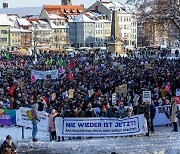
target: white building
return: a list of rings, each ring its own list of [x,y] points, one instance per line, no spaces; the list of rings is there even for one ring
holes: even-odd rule
[[[110,34],[107,38],[107,31],[108,29],[110,33],[111,23],[109,20],[105,20],[100,14],[98,15],[94,13],[90,12],[85,13],[87,14],[82,14],[74,16],[74,18],[68,20],[69,25],[70,29],[70,39],[73,47],[84,47],[82,46],[90,47],[102,47],[106,46],[107,40],[110,36]]]
[[[95,27],[94,22],[95,24],[94,20],[93,20],[89,18],[86,15],[82,14],[78,14],[80,15],[76,15],[73,19],[68,22],[70,29],[70,38],[72,45],[72,46],[77,47],[85,47],[83,46],[89,47],[93,47],[95,43],[95,38],[94,29],[95,31],[94,25]]]
[[[96,1],[95,3],[91,5],[88,9],[88,11],[94,11],[98,12],[102,14],[106,14],[108,20],[112,21],[112,10],[118,10],[119,25],[121,34],[120,33],[124,48],[127,48],[132,49],[135,47],[137,47],[137,20],[135,15],[127,8],[122,4],[120,2],[104,1]]]
[[[36,20],[30,20],[32,27],[31,29],[33,33],[32,40],[33,38],[32,44],[33,42],[32,46],[37,48],[38,49],[45,50],[50,49],[52,37],[52,28],[51,30],[50,26],[47,21],[43,20],[38,20],[34,19]]]

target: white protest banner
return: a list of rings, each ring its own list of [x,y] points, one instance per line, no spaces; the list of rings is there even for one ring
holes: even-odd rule
[[[171,123],[169,119],[170,118],[169,115],[170,109],[170,105],[166,105],[164,106],[160,106],[156,107],[156,112],[155,117],[153,122],[155,126],[158,125],[163,125]]]
[[[46,79],[48,75],[49,76],[52,78],[50,79],[57,79],[58,77],[58,72],[59,74],[58,70],[53,70],[45,71],[41,71],[31,70],[31,80],[33,77],[34,80],[41,79]]]
[[[19,115],[17,116],[16,121],[17,125],[21,126],[28,127],[32,128],[32,125],[31,120],[28,119],[27,114],[26,112],[32,109],[28,108],[20,107],[22,108],[18,109],[16,113]],[[48,114],[45,112],[39,112],[39,116],[41,121],[40,122],[38,125],[38,129],[41,130],[46,131],[48,130],[47,126],[48,128],[48,117],[44,115]]]
[[[89,136],[91,137],[95,136],[99,137],[112,136],[123,136],[132,135],[143,134],[147,133],[147,123],[145,118],[143,114],[135,116],[134,116],[122,119],[112,118],[63,118],[65,119],[58,117],[55,119],[55,121],[57,136]]]
[[[151,91],[143,91],[143,102],[150,102],[151,100]]]
[[[99,107],[95,107],[97,108],[93,108],[94,114],[97,116],[95,117],[99,117],[100,113],[100,111],[101,111]]]
[[[176,96],[180,96],[180,89],[177,89],[176,92]]]
[[[136,102],[138,102],[140,97],[139,95],[135,94],[133,101]]]
[[[114,93],[112,95],[112,105],[116,104],[117,98],[116,99],[117,95],[118,94]]]

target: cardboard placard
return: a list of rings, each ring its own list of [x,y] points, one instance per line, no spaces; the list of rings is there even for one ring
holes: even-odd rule
[[[149,64],[144,64],[144,67],[147,69],[152,69],[152,66]]]
[[[116,103],[116,102],[117,98],[116,100],[117,95],[118,94],[114,93],[112,95],[112,105],[115,105]]]
[[[136,94],[134,97],[133,101],[136,102],[138,102],[140,97],[140,96]]]
[[[54,101],[56,98],[56,93],[52,93],[51,95],[51,99]]]
[[[151,91],[143,91],[143,102],[150,102],[151,100]]]
[[[69,98],[73,98],[74,97],[74,93],[75,89],[69,89],[68,94]]]
[[[116,86],[115,92],[120,94],[123,93],[127,93],[128,89],[127,88],[127,84],[123,84],[121,85],[117,87]]]
[[[12,69],[7,69],[7,74],[9,74],[13,75],[14,74],[14,70]]]

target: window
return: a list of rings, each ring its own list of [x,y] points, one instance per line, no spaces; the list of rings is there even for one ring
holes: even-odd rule
[[[0,42],[7,42],[7,38],[0,38]]]
[[[1,34],[7,34],[7,30],[1,30]]]

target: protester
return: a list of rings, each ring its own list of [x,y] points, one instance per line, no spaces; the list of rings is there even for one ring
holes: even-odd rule
[[[178,111],[178,107],[176,103],[175,104],[175,99],[173,96],[171,102],[170,115],[170,119],[173,125],[173,130],[171,131],[176,132],[178,132],[177,121],[177,116],[179,109]]]
[[[16,154],[16,146],[12,140],[12,138],[9,134],[8,136],[7,134],[6,139],[1,146],[0,150],[0,154],[9,153],[10,151],[10,154]]]
[[[50,133],[50,141],[55,140],[57,140],[56,134],[55,123],[55,117],[57,114],[55,109],[54,108],[48,116],[48,129]]]
[[[76,54],[71,58],[63,54],[47,52],[38,54],[35,63],[34,56],[9,55],[8,60],[4,55],[0,60],[0,70],[1,74],[0,87],[0,107],[8,109],[18,109],[21,107],[31,108],[35,102],[39,105],[37,110],[50,113],[52,109],[55,109],[61,117],[98,117],[99,115],[94,112],[94,108],[99,108],[102,117],[115,117],[124,118],[130,115],[136,115],[145,113],[149,122],[149,127],[152,122],[154,117],[149,115],[148,108],[143,102],[142,95],[143,91],[151,91],[151,99],[155,106],[160,106],[168,104],[169,100],[174,96],[177,89],[180,88],[180,66],[180,59],[167,59],[168,51],[150,51],[146,48],[137,55],[132,51],[128,52],[130,57],[123,57],[109,53],[92,53],[88,52],[84,53]],[[53,74],[45,76],[45,78],[37,79],[36,75],[32,74],[33,70],[38,71],[43,71],[44,74],[55,70],[59,72],[54,79]],[[31,121],[34,123],[33,135],[33,139],[36,139],[38,118]],[[123,85],[128,85],[124,92],[117,88]],[[115,92],[117,94],[114,102],[112,102],[112,96]],[[163,57],[156,57],[155,52],[156,52]],[[138,100],[134,100],[135,95],[139,96]],[[133,113],[131,107],[128,111],[128,106],[132,106]],[[154,131],[153,127],[151,127],[151,131]]]
[[[40,121],[40,119],[38,111],[38,104],[36,103],[34,103],[32,107],[32,111],[31,109],[32,113],[32,126],[33,124],[32,133],[32,140],[33,142],[37,142],[39,140],[36,139],[36,135],[38,131],[38,127],[37,126]]]
[[[153,132],[154,132],[154,128],[153,119],[155,118],[155,114],[156,110],[153,104],[151,103],[153,102],[148,102],[147,106],[148,114],[150,115],[149,118],[150,131]]]
[[[127,111],[124,106],[123,102],[119,102],[118,105],[119,103],[118,112],[118,117],[122,119],[126,117],[127,115]]]

